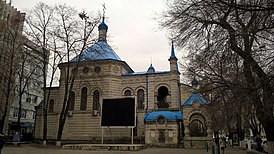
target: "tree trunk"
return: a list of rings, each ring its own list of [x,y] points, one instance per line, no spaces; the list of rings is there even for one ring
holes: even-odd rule
[[[68,111],[68,107],[70,104],[67,98],[67,96],[70,97],[70,94],[67,93],[69,93],[68,86],[68,80],[69,72],[68,70],[67,74],[65,86],[65,93],[63,101],[63,103],[61,111],[59,118],[59,124],[57,135],[57,139],[56,146],[58,146],[61,142],[61,141],[63,130],[65,124],[66,118]],[[69,66],[67,69],[69,70]]]
[[[66,120],[68,113],[69,108],[71,101],[70,101],[72,89],[74,84],[74,81],[76,77],[77,72],[76,74],[72,74],[72,77],[70,85],[67,82],[66,85],[66,93],[65,93],[63,105],[59,120],[59,125],[57,137],[57,140],[58,146],[60,142],[61,144],[61,141],[63,130]],[[68,65],[68,69],[69,71],[69,67]],[[69,76],[69,72],[67,72],[68,74]],[[68,95],[68,100],[67,98]],[[69,79],[68,77],[67,79]],[[69,66],[69,63],[68,64]]]
[[[45,46],[46,46],[45,42],[47,41],[45,41],[46,35],[45,37],[45,32],[44,30],[43,37],[43,145],[46,145],[47,139],[47,119],[48,105],[48,101],[50,100],[46,99],[46,86],[47,70],[47,56]]]
[[[43,145],[46,145],[47,135],[47,108],[46,110],[47,106],[46,104],[47,104],[45,99],[44,98],[43,105]],[[45,94],[45,91],[44,92]]]
[[[17,124],[17,129],[16,127],[17,130],[16,131],[20,133],[21,133],[21,122],[22,108],[22,96],[20,93],[19,98],[19,107],[18,111]]]
[[[56,143],[57,147],[61,142],[61,141],[63,130],[66,120],[68,113],[69,108],[71,101],[70,103],[70,98],[71,96],[70,97],[71,89],[72,89],[74,80],[73,79],[70,87],[70,90],[66,93],[68,93],[68,97],[69,99],[66,99],[66,96],[64,99],[64,106],[63,104],[64,109],[62,111],[60,115],[59,122],[58,132],[57,137],[57,145]],[[67,96],[67,94],[64,95]]]
[[[9,103],[9,98],[6,98],[5,106],[3,115],[2,116],[1,124],[0,129],[0,133],[4,134],[4,129],[5,121],[8,109]]]
[[[12,87],[11,89],[11,82],[12,76],[11,78],[12,73],[13,72],[9,72],[9,80],[8,78],[7,82],[8,80],[7,89],[4,90],[7,90],[5,94],[6,98],[5,106],[3,116],[2,114],[2,119],[0,127],[0,133],[4,134],[4,127],[7,114],[9,106],[10,96]],[[2,84],[5,85],[5,84],[6,83]],[[11,71],[12,67],[10,70]]]
[[[60,120],[58,130],[57,139],[56,146],[60,146],[61,145],[61,141],[63,129],[65,124],[65,120]]]

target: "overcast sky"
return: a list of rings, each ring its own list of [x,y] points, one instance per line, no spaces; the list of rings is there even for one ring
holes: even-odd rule
[[[168,38],[168,34],[166,30],[161,29],[158,22],[154,19],[166,8],[166,0],[43,0],[44,3],[53,5],[54,4],[66,3],[68,5],[73,6],[80,11],[84,10],[91,11],[102,11],[102,4],[105,3],[106,9],[106,24],[109,26],[108,33],[111,37],[109,43],[121,59],[127,62],[132,69],[136,72],[141,71],[146,71],[152,61],[154,68],[161,71],[165,70],[169,70],[169,63],[168,59],[170,55],[171,42]],[[31,9],[40,0],[12,0],[12,5],[16,7],[19,11],[23,12],[27,9]]]

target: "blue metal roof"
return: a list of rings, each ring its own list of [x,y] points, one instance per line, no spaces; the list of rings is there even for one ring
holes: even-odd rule
[[[173,42],[172,40],[171,54],[170,58],[176,58],[175,53]]]
[[[193,92],[191,96],[181,105],[183,106],[192,105],[194,101],[197,101],[201,104],[207,104],[207,102],[203,96],[199,93],[197,92]]]
[[[71,60],[69,61],[74,62],[76,62],[80,57],[80,61],[97,60],[109,59],[116,60],[121,60],[117,54],[114,51],[107,43],[106,41],[102,40],[95,43],[86,49],[82,52],[81,56],[79,55],[78,55]]]
[[[133,76],[140,75],[155,74],[163,74],[170,73],[170,71],[156,71],[153,73],[149,73],[146,71],[144,72],[128,72],[121,75],[126,76]]]
[[[156,117],[163,116],[168,120],[182,120],[183,118],[183,112],[181,111],[172,111],[162,110],[160,111],[153,111],[144,115],[144,120],[155,120],[158,118]]]

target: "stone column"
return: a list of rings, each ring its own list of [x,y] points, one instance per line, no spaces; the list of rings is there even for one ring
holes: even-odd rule
[[[207,130],[208,137],[212,137],[213,135],[212,126],[213,125],[209,124],[208,123]]]
[[[185,133],[185,137],[189,137],[190,135],[189,125],[187,124],[183,127],[185,128],[184,133]]]

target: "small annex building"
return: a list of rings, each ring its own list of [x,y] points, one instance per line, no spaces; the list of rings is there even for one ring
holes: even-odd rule
[[[134,72],[128,64],[119,57],[107,42],[107,35],[108,27],[103,19],[98,27],[99,33],[98,41],[83,51],[83,53],[70,60],[69,65],[69,71],[73,73],[77,63],[78,69],[70,99],[71,104],[63,131],[62,139],[62,143],[101,143],[102,136],[104,139],[104,143],[130,143],[131,137],[134,136],[134,143],[143,143],[154,146],[166,146],[195,147],[199,148],[204,147],[205,142],[212,140],[211,122],[206,111],[207,102],[193,87],[180,83],[180,74],[178,66],[178,59],[176,58],[173,42],[171,47],[170,56],[167,62],[169,61],[170,69],[166,71],[157,71],[152,64],[148,65],[148,70],[141,72]],[[127,128],[116,128],[110,127],[107,129],[101,129],[102,103],[107,99],[115,99],[117,98],[133,98],[135,103],[136,111],[136,123],[133,131]],[[60,72],[60,80],[59,87],[48,88],[50,91],[48,114],[48,129],[47,138],[49,142],[55,142],[57,137],[58,123],[64,97],[65,81],[65,73],[68,68],[68,63],[63,63],[59,65]],[[37,108],[37,112],[35,130],[35,141],[42,141],[43,131],[43,126],[42,103]],[[128,112],[125,110],[119,110],[119,112]]]

